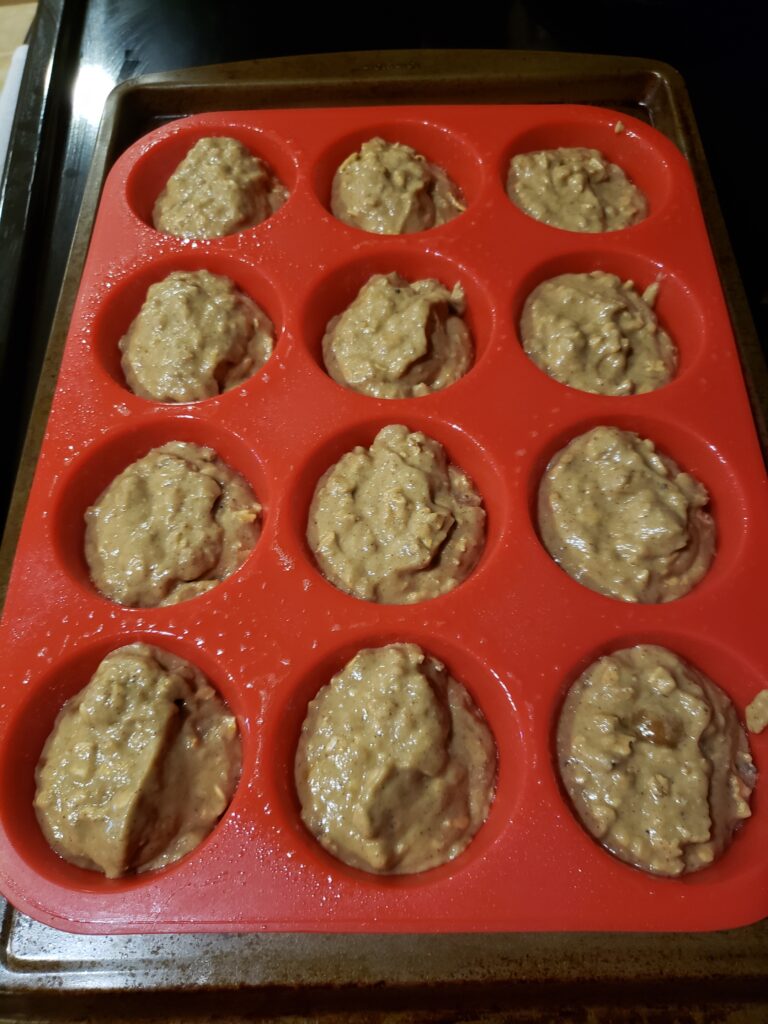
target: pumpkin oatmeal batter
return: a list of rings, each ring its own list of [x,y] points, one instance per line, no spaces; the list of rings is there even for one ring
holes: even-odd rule
[[[259,369],[271,355],[274,343],[273,325],[256,303],[241,292],[229,278],[201,270],[174,272],[150,287],[140,311],[119,343],[122,354],[122,368],[129,388],[141,397],[160,402],[193,402],[212,397],[241,384]]]
[[[473,571],[484,545],[485,515],[481,499],[468,475],[448,461],[442,445],[421,433],[410,433],[405,425],[388,425],[379,432],[370,449],[359,446],[344,456],[319,479],[310,508],[306,537],[322,572],[331,583],[356,598],[390,604],[407,604],[433,598],[452,590]]]
[[[754,733],[759,733],[768,727],[768,689],[764,689],[758,693],[746,708],[746,721],[748,729]]]
[[[424,279],[410,283],[396,273],[373,275],[343,313],[330,320],[322,343],[325,366],[332,378],[342,385],[360,393],[380,398],[402,398],[419,397],[444,388],[466,373],[472,363],[472,339],[464,319],[465,303],[463,290],[457,284],[451,292],[436,280]]]
[[[621,168],[607,160],[599,150],[581,147],[569,147],[518,154],[512,159],[508,173],[507,192],[510,199],[528,215],[549,225],[569,231],[591,233],[617,230],[631,226],[647,216],[647,202],[640,190],[628,179]]]
[[[463,686],[450,677],[444,666],[414,644],[396,644],[361,651],[323,688],[309,706],[295,759],[295,779],[305,826],[331,854],[350,865],[374,873],[416,873],[452,860],[467,846],[488,815],[495,789],[496,747],[487,723]]]
[[[431,163],[409,146],[399,143],[390,143],[379,137],[375,137],[362,144],[361,149],[347,157],[337,170],[332,183],[331,210],[340,221],[368,232],[391,235],[423,231],[450,221],[466,209],[460,190],[443,169]]]
[[[679,469],[672,459],[657,452],[651,441],[611,426],[599,426],[575,438],[550,461],[539,488],[538,515],[541,538],[552,557],[572,577],[592,590],[625,601],[651,603],[675,600],[691,590],[708,570],[715,551],[715,522],[706,510],[709,495],[701,483]]]
[[[197,141],[171,175],[155,203],[152,216],[153,225],[159,231],[181,238],[218,238],[256,226],[276,212],[287,199],[287,190],[274,176],[270,168],[238,140],[227,137],[205,137]]]
[[[260,507],[247,483],[218,457],[212,449],[184,442],[171,442],[151,451],[120,473],[86,512],[85,554],[94,586],[105,596],[120,604],[133,607],[153,607],[178,603],[205,593],[240,567],[259,536]]]
[[[543,282],[526,299],[521,320],[521,335],[524,349],[538,367],[559,382],[586,392],[619,396],[647,393],[666,384],[674,375],[677,363],[677,351],[669,336],[659,325],[652,307],[659,289],[657,284],[651,285],[640,297],[631,281],[623,282],[616,275],[596,271],[589,273],[563,274]]]
[[[707,867],[725,850],[738,826],[750,815],[749,801],[756,777],[746,735],[728,698],[713,682],[669,650],[653,645],[638,645],[599,659],[576,681],[569,692],[560,717],[557,742],[560,774],[578,815],[590,833],[619,858],[653,874],[675,876]]]
[[[67,861],[115,879],[128,872],[160,869],[191,852],[210,832],[230,803],[241,768],[240,741],[236,722],[203,674],[187,662],[153,646],[137,643],[115,650],[104,659],[87,685],[62,708],[37,764],[35,810],[42,830],[51,847]]]

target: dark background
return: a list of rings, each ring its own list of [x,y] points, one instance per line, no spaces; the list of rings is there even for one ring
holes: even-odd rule
[[[765,281],[768,177],[762,150],[768,79],[762,2],[709,3],[684,0],[519,0],[504,4],[464,4],[441,16],[437,4],[372,3],[361,5],[314,5],[300,10],[292,4],[199,0],[43,0],[30,36],[31,50],[12,147],[16,156],[0,204],[0,336],[7,342],[0,367],[7,424],[0,511],[3,515],[36,386],[97,130],[93,114],[101,96],[72,92],[82,66],[101,68],[106,85],[147,73],[205,64],[302,53],[405,48],[500,48],[558,50],[656,58],[674,65],[685,78],[762,345],[768,336],[768,289]]]

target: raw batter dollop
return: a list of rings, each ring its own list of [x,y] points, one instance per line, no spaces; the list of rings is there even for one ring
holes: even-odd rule
[[[287,190],[274,176],[270,168],[237,140],[229,137],[205,137],[197,141],[171,175],[155,203],[152,216],[154,227],[159,231],[182,238],[214,238],[228,235],[256,226],[276,212],[287,198]]]
[[[122,354],[122,366],[128,386],[138,396],[160,402],[193,402],[212,397],[241,384],[264,364],[272,353],[274,342],[273,325],[256,303],[241,292],[229,278],[201,270],[174,272],[150,287],[140,311],[119,343]]]
[[[361,651],[323,688],[309,706],[296,755],[295,778],[305,825],[329,852],[350,865],[374,873],[416,873],[452,860],[467,846],[488,815],[495,789],[496,749],[490,729],[465,688],[450,676],[443,665],[414,644],[396,644]]]
[[[764,689],[759,692],[746,708],[746,721],[748,729],[754,733],[759,733],[768,727],[768,689]]]
[[[578,815],[590,833],[619,858],[653,874],[673,876],[698,870],[712,863],[727,847],[736,828],[750,815],[749,800],[756,777],[747,739],[731,702],[713,682],[669,650],[654,645],[638,645],[601,658],[585,671],[570,689],[560,717],[557,742],[560,773]]]
[[[191,443],[171,442],[150,451],[118,475],[86,513],[85,554],[94,586],[104,595],[117,603],[133,607],[152,607],[179,603],[208,591],[240,567],[259,536],[260,507],[247,483],[211,450]]]
[[[652,307],[659,285],[651,285],[640,297],[631,281],[623,282],[616,275],[595,271],[590,273],[564,274],[545,281],[534,289],[525,302],[521,320],[521,335],[525,351],[540,369],[559,382],[586,392],[618,396],[647,393],[666,384],[674,375],[677,363],[677,350],[666,332],[660,327]]]
[[[62,707],[36,768],[35,810],[42,830],[51,847],[67,861],[115,878],[132,871],[154,870],[174,862],[192,851],[208,834],[229,805],[241,768],[240,741],[236,721],[201,672],[184,660],[153,646],[137,643],[115,650],[104,658],[88,684]]]
[[[419,397],[444,388],[466,373],[472,363],[472,338],[462,317],[465,310],[464,292],[458,283],[451,292],[433,278],[410,283],[396,273],[373,275],[344,312],[329,321],[322,344],[325,365],[332,378],[342,385],[360,393],[380,398],[402,398]]]
[[[669,458],[657,452],[651,441],[611,426],[599,426],[575,438],[552,459],[540,483],[538,509],[540,533],[547,550],[568,574],[592,590],[626,601],[651,603],[674,600],[689,592],[707,571],[715,551],[715,522],[706,510],[708,495],[703,485],[682,470]]]
[[[332,584],[356,598],[390,604],[408,604],[432,598],[452,590],[469,575],[478,561],[484,544],[485,512],[470,477],[448,461],[442,445],[421,433],[410,433],[405,425],[388,425],[379,432],[370,449],[359,446],[344,456],[319,479],[310,508],[306,537],[322,572]]]
[[[581,147],[569,147],[518,154],[511,160],[506,188],[510,199],[528,215],[549,225],[570,231],[591,233],[618,230],[632,225],[647,217],[647,203],[644,196],[617,165],[610,163],[599,150]]]
[[[392,235],[422,231],[444,224],[466,210],[460,190],[443,169],[431,163],[409,146],[399,143],[390,143],[376,136],[362,144],[360,151],[350,154],[337,170],[332,183],[331,208],[334,216],[345,223],[369,232]]]

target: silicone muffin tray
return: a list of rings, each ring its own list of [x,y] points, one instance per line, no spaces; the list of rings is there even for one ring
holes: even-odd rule
[[[746,924],[768,915],[767,819],[759,781],[752,816],[716,865],[683,879],[656,879],[612,858],[576,822],[555,770],[553,735],[562,698],[573,679],[601,653],[639,642],[664,643],[722,685],[741,713],[768,678],[763,591],[768,565],[766,479],[731,330],[690,170],[673,143],[632,117],[590,107],[520,105],[289,110],[206,114],[172,122],[125,151],[106,180],[9,588],[2,631],[6,660],[0,700],[0,883],[16,907],[50,925],[91,932],[286,930],[298,931],[701,930]],[[302,826],[292,778],[295,748],[308,701],[359,648],[403,640],[420,643],[466,685],[490,722],[499,751],[497,794],[487,822],[459,859],[421,875],[379,878],[347,867],[326,854]],[[238,718],[243,745],[243,775],[229,809],[207,840],[183,861],[163,871],[113,881],[63,862],[48,848],[33,814],[34,767],[62,702],[83,687],[107,651],[140,639],[193,661],[207,674]],[[304,538],[309,503],[319,475],[355,444],[368,444],[386,423],[402,423],[437,439],[476,482],[488,514],[487,545],[470,579],[446,596],[407,607],[364,603],[341,593],[320,576]],[[688,596],[666,605],[634,606],[593,593],[562,573],[537,538],[534,502],[548,460],[568,439],[602,422],[646,435],[707,486],[718,530],[718,554],[707,576]],[[173,439],[209,445],[250,482],[265,511],[263,535],[238,573],[200,598],[164,609],[126,609],[101,598],[90,582],[83,555],[84,512],[116,474],[150,449]],[[275,355],[246,385],[203,403],[173,406],[140,400],[124,387],[117,345],[151,285],[175,269],[204,269],[229,276],[265,309],[278,330]],[[681,352],[675,381],[650,395],[614,398],[584,394],[548,379],[524,354],[516,331],[523,302],[535,284],[558,273],[597,269],[661,287],[656,310]],[[392,271],[464,285],[476,348],[475,366],[446,391],[412,400],[378,401],[340,388],[323,370],[319,344],[327,320],[346,306],[371,273]],[[291,194],[283,208],[257,228],[210,242],[174,239],[151,228],[151,207],[168,177],[195,140],[206,135],[233,135],[270,163]],[[394,238],[366,234],[338,222],[328,210],[333,171],[362,141],[376,134],[407,143],[446,169],[467,197],[467,211],[443,228]],[[510,202],[503,187],[512,154],[563,145],[593,145],[623,167],[650,201],[648,219],[624,231],[593,235],[563,232],[532,220]],[[758,770],[766,758],[766,737],[750,739]]]

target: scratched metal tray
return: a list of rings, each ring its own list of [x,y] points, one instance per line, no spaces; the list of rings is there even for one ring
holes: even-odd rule
[[[0,902],[0,1020],[279,1020],[462,1021],[768,1021],[768,921],[730,932],[694,934],[513,934],[422,936],[268,935],[91,937],[62,933],[33,922]],[[135,139],[168,119],[211,110],[416,103],[571,102],[603,105],[643,118],[676,142],[693,167],[726,295],[764,451],[768,451],[768,378],[718,206],[684,84],[671,67],[651,60],[526,52],[434,50],[322,55],[248,62],[147,76],[121,86],[111,95],[105,111],[54,324],[0,557],[0,584],[4,590],[45,425],[67,328],[104,176],[118,154]]]

